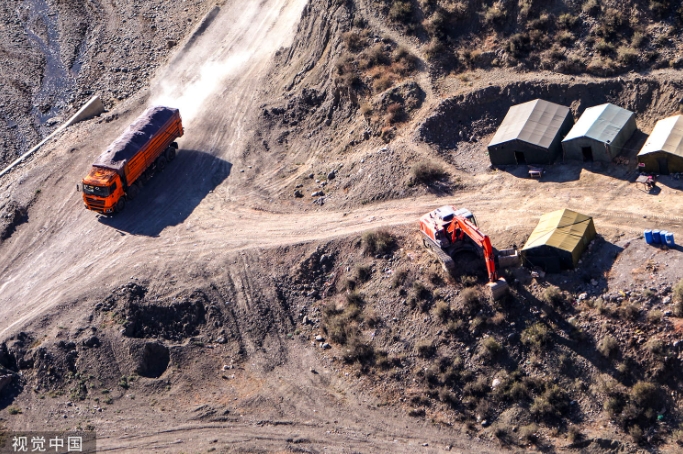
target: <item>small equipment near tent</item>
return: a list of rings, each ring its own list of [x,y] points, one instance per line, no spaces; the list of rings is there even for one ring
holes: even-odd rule
[[[649,137],[637,156],[640,170],[650,173],[665,175],[683,172],[683,115],[676,115],[658,121]]]
[[[625,144],[636,130],[635,113],[609,103],[586,109],[568,134],[562,142],[565,161],[596,161],[611,162],[622,150]]]
[[[580,258],[590,242],[596,237],[596,231],[592,218],[588,216],[566,209],[550,212],[543,215],[521,251],[526,265],[537,266],[551,273],[558,272],[563,269],[572,269],[577,265]]]
[[[570,108],[539,99],[510,107],[502,123],[488,146],[489,157],[493,165],[552,164],[561,152],[561,139],[570,129],[573,123],[573,119]]]

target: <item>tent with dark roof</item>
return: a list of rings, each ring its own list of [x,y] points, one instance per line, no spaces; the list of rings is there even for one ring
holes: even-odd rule
[[[552,164],[561,151],[561,142],[563,135],[569,131],[573,123],[573,119],[570,108],[539,99],[512,106],[488,146],[489,157],[493,165],[538,164]]]

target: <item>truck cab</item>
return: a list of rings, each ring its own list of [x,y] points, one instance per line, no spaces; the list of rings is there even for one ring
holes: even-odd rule
[[[119,175],[113,170],[96,167],[92,167],[91,172],[82,180],[83,198],[84,202],[87,209],[106,214],[110,214],[121,210],[118,206],[123,199],[124,193],[123,185]]]

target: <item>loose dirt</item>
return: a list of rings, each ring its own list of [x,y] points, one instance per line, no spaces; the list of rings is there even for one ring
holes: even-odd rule
[[[334,82],[335,63],[344,50],[341,34],[350,27],[353,14],[337,1],[270,0],[259,3],[179,4],[167,13],[178,23],[164,24],[174,43],[155,32],[147,73],[118,71],[121,79],[105,79],[113,97],[122,98],[102,117],[71,127],[0,183],[1,241],[0,246],[0,330],[14,361],[6,363],[24,374],[4,396],[4,405],[17,405],[23,414],[4,416],[4,427],[96,428],[103,449],[125,453],[154,448],[163,452],[202,452],[215,447],[224,451],[441,452],[451,445],[456,452],[499,452],[503,448],[490,432],[479,433],[457,420],[453,410],[427,410],[425,418],[407,416],[413,408],[401,400],[411,390],[385,389],[341,360],[340,344],[328,351],[310,343],[323,331],[322,305],[361,259],[360,234],[368,229],[392,228],[404,251],[376,265],[368,288],[375,292],[372,305],[385,321],[396,319],[398,337],[413,329],[406,348],[442,329],[418,312],[407,311],[398,295],[385,303],[381,293],[398,266],[410,266],[416,276],[439,267],[421,250],[413,231],[418,217],[436,206],[450,204],[471,209],[498,248],[522,244],[542,213],[565,207],[593,216],[597,228],[609,244],[624,249],[612,269],[609,264],[547,280],[571,294],[589,293],[592,300],[606,293],[618,299],[641,263],[668,263],[665,287],[675,284],[680,250],[659,253],[638,243],[643,228],[665,228],[683,239],[679,181],[662,177],[656,196],[638,191],[632,183],[637,175],[632,157],[642,136],[634,137],[627,164],[554,165],[539,182],[523,177],[524,169],[488,169],[485,146],[510,103],[544,95],[572,106],[576,114],[594,101],[612,101],[637,111],[640,130],[649,132],[655,119],[676,112],[680,74],[665,70],[610,79],[497,70],[471,73],[467,82],[450,78],[433,85],[424,68],[404,82],[415,82],[425,97],[386,144],[377,125],[358,115],[359,95]],[[186,132],[177,158],[120,216],[105,219],[85,210],[75,187],[92,161],[146,106],[160,102],[181,107]],[[451,176],[445,186],[425,187],[411,183],[411,166],[426,159],[441,163]],[[375,32],[421,56],[418,44],[374,20]],[[109,42],[112,60],[119,52],[148,54],[147,48],[137,49],[132,27],[124,42]],[[166,13],[109,13],[102,16],[145,23],[155,14],[157,30]],[[603,438],[621,438],[607,429],[591,431],[585,448],[599,452]],[[581,401],[590,423],[608,425],[593,402]],[[443,281],[442,292],[461,291],[459,283]],[[144,89],[158,62],[168,63]],[[522,316],[535,320],[542,311],[534,307]],[[378,107],[383,94],[365,94]],[[544,281],[530,291],[537,296],[548,284]],[[26,132],[36,126],[25,111]],[[599,280],[597,288],[587,287],[585,278]],[[625,443],[617,449],[638,450]],[[565,443],[549,438],[548,446]],[[453,351],[464,356],[464,344]]]

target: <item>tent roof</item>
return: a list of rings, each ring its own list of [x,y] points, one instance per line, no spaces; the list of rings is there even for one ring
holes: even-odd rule
[[[640,156],[650,153],[664,151],[678,156],[683,157],[683,115],[676,115],[658,121],[643,147],[637,155]]]
[[[544,148],[549,148],[570,112],[568,107],[563,106],[540,99],[536,99],[519,105],[512,106],[494,136],[489,146],[495,145],[514,140],[520,140]]]
[[[613,104],[608,103],[602,105],[591,107],[585,110],[579,119],[562,142],[582,137],[588,137],[603,142],[611,142],[628,122],[634,113]]]
[[[523,251],[546,245],[572,253],[582,240],[592,222],[592,218],[588,216],[566,209],[564,209],[545,214],[541,217],[537,226],[531,234],[523,248]]]

